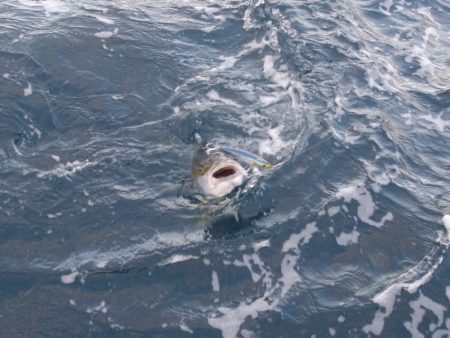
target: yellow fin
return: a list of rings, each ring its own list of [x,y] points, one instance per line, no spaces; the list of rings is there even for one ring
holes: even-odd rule
[[[192,176],[195,178],[202,176],[212,167],[210,166],[201,166],[192,170]]]

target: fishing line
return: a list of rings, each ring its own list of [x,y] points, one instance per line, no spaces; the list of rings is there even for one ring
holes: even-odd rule
[[[325,138],[318,142],[304,149],[299,153],[297,155],[299,156],[320,145],[331,138],[332,138],[332,135],[329,135],[325,137]],[[278,163],[273,165],[272,168],[274,169],[279,167],[284,164],[288,162],[296,155],[296,151],[294,149],[294,151],[290,157],[284,161]]]

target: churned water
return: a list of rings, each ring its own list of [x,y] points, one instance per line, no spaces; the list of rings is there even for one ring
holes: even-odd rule
[[[447,0],[325,1],[281,1],[5,0],[0,3],[0,327],[1,337],[376,337],[449,337],[450,331],[450,185],[450,4]],[[204,221],[204,207],[179,193],[183,181],[189,176],[195,134],[207,141],[247,149],[280,166],[263,174],[256,186],[239,198],[237,218],[225,212]]]

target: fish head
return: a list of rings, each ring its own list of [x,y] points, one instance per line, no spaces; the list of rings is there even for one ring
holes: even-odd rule
[[[248,174],[246,169],[236,161],[220,152],[210,152],[202,150],[202,153],[198,154],[194,159],[193,164],[192,174],[196,184],[206,198],[216,198],[223,197],[233,191],[233,189],[241,185],[245,180]]]

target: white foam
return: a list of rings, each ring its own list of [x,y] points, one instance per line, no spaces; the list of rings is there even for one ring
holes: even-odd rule
[[[9,79],[11,75],[8,73],[4,73],[3,76],[4,78]]]
[[[239,104],[232,100],[221,97],[217,91],[213,90],[212,90],[207,93],[207,97],[212,100],[224,103],[224,104],[236,107],[241,107]]]
[[[191,329],[183,323],[182,322],[179,326],[182,331],[187,332],[191,334],[193,334],[193,330]]]
[[[281,135],[284,126],[280,126],[269,129],[267,133],[270,138],[262,141],[259,144],[259,152],[262,156],[264,154],[273,155],[279,155],[280,151],[288,147],[288,142],[284,141]]]
[[[381,187],[387,185],[393,181],[399,176],[401,172],[400,168],[396,165],[392,164],[386,166],[384,170],[376,165],[368,161],[362,160],[367,170],[369,178],[375,182],[370,186],[374,192],[381,192]],[[377,154],[377,158],[383,157],[383,153]]]
[[[91,16],[95,17],[97,20],[103,23],[112,25],[113,23],[114,25],[114,20],[105,17],[92,14]]]
[[[266,247],[270,247],[270,241],[271,240],[267,239],[259,242],[254,243],[253,246],[254,250],[257,251],[262,248]]]
[[[392,65],[388,59],[383,59],[383,68],[379,69],[375,67],[370,68],[367,72],[367,79],[369,87],[373,89],[374,88],[380,91],[385,91],[393,93],[398,93],[399,81],[401,81],[399,74],[398,76],[397,68]],[[355,93],[358,95],[365,95],[370,94],[363,89],[354,86]],[[367,54],[371,59],[370,53]],[[364,115],[367,113],[363,113]]]
[[[206,33],[209,33],[215,30],[216,28],[217,30],[217,26],[216,25],[212,25],[210,26],[202,27],[200,30]]]
[[[271,105],[280,101],[281,99],[281,97],[279,96],[260,96],[259,99],[259,101],[263,107],[267,107]]]
[[[367,76],[368,86],[373,89],[375,88],[376,89],[380,91],[384,91],[384,87],[378,83],[382,81],[377,69],[373,68],[371,68],[367,70]]]
[[[173,111],[175,116],[180,116],[181,114],[181,110],[179,106],[175,106],[173,109]],[[195,132],[194,137],[199,145],[201,142],[201,137],[197,132],[196,134]],[[196,140],[200,137],[200,142]]]
[[[291,84],[291,80],[288,73],[286,72],[280,71],[275,68],[275,61],[278,59],[271,55],[266,55],[264,58],[263,70],[265,77],[271,80],[278,85],[285,89],[287,89]]]
[[[393,0],[387,0],[385,1],[379,5],[379,10],[385,14],[389,16],[391,15],[390,10],[394,3],[393,4]]]
[[[17,2],[23,5],[31,7],[37,7],[35,6],[42,7],[39,5],[41,4],[31,0],[17,0]]]
[[[373,297],[373,302],[384,308],[382,309],[378,309],[375,314],[371,324],[369,324],[363,327],[363,331],[368,334],[371,333],[375,335],[380,335],[383,330],[385,321],[391,314],[393,312],[396,299],[400,294],[403,289],[412,294],[416,293],[418,289],[429,281],[438,267],[442,262],[444,257],[441,255],[433,265],[429,267],[430,262],[433,252],[431,254],[423,259],[416,265],[398,277],[396,282],[395,282],[383,291]],[[410,282],[405,282],[414,278],[428,268],[428,271],[423,276]],[[438,250],[436,247],[434,253]]]
[[[357,214],[360,220],[368,224],[379,228],[379,227],[383,226],[386,221],[393,221],[393,216],[391,212],[387,212],[381,219],[379,223],[371,219],[376,209],[375,204],[369,191],[362,185],[354,185],[340,188],[336,195],[339,198],[344,198],[345,202],[349,203],[352,199],[353,200],[357,201],[359,205],[357,210]]]
[[[111,323],[110,326],[113,330],[124,330],[125,328],[125,327],[119,324],[115,323]]]
[[[50,155],[52,159],[53,159],[58,162],[60,161],[60,157],[56,155]]]
[[[102,300],[99,305],[94,306],[92,307],[88,307],[86,311],[86,312],[90,314],[93,313],[97,313],[102,312],[100,313],[106,314],[108,310],[106,306],[106,302],[103,300]]]
[[[32,95],[33,91],[32,85],[29,83],[27,83],[27,87],[24,90],[24,95],[25,97],[28,96]]]
[[[99,38],[104,39],[106,39],[111,37],[115,34],[113,32],[109,31],[99,31],[101,32],[96,32],[94,35]]]
[[[32,135],[36,135],[39,138],[41,138],[42,134],[42,132],[32,124],[29,124],[28,127],[30,128],[31,132]]]
[[[278,18],[279,20],[280,26],[283,31],[288,34],[291,38],[295,38],[297,36],[297,32],[292,26],[290,20],[285,17],[278,8],[272,8],[272,14],[273,16]]]
[[[404,113],[400,115],[405,119],[405,124],[409,126],[413,124],[412,117],[412,115],[409,111],[408,113]]]
[[[335,207],[331,207],[327,209],[328,216],[330,217],[330,218],[334,216],[340,212],[340,206],[333,206]]]
[[[402,286],[398,284],[393,284],[381,293],[377,294],[373,299],[373,301],[383,307],[385,311],[377,310],[371,323],[363,327],[363,331],[367,334],[371,333],[375,335],[380,335],[383,330],[384,326],[384,322],[387,317],[389,317],[393,310],[396,297],[399,295],[402,289]]]
[[[330,130],[335,138],[347,144],[353,144],[362,136],[360,135],[352,135],[350,134],[352,133],[343,131],[344,130],[337,131],[334,127],[330,126]]]
[[[337,320],[339,323],[343,323],[345,321],[345,317],[342,315],[340,315],[337,319]]]
[[[419,331],[419,327],[425,315],[427,310],[431,311],[437,319],[437,323],[429,326],[429,336],[439,327],[444,323],[444,312],[446,312],[446,307],[436,302],[431,299],[420,293],[419,297],[417,300],[409,302],[411,309],[414,311],[411,315],[411,321],[406,321],[404,324],[405,328],[410,332],[412,337],[424,337],[426,336]]]
[[[209,325],[222,331],[223,338],[236,338],[239,331],[240,327],[245,320],[249,317],[256,318],[259,312],[262,312],[270,310],[274,308],[274,306],[270,304],[262,298],[259,298],[254,301],[250,303],[241,303],[235,308],[218,307],[218,311],[222,313],[222,316],[212,317],[208,318]]]
[[[358,242],[358,238],[360,234],[356,229],[357,228],[353,228],[352,232],[348,233],[346,233],[342,232],[339,236],[336,237],[336,241],[338,245],[343,246],[347,246],[351,244],[354,244]]]
[[[222,61],[222,63],[218,66],[212,69],[217,71],[231,68],[235,65],[238,60],[239,59],[235,56],[221,56],[220,58]]]
[[[79,276],[80,273],[77,271],[75,271],[71,273],[66,275],[61,276],[61,281],[65,284],[70,284],[74,283],[75,280],[77,276]]]
[[[60,1],[54,0],[44,0],[37,2],[38,1],[22,0],[18,0],[19,3],[26,6],[31,7],[42,7],[44,10],[47,17],[52,13],[63,13],[69,11],[69,7],[67,7],[67,5]]]
[[[204,12],[209,15],[213,15],[215,13],[219,12],[220,10],[219,8],[213,7],[206,7],[205,9],[204,7]]]
[[[169,258],[165,259],[158,263],[158,265],[162,266],[176,263],[194,259],[198,259],[200,257],[191,255],[173,254],[175,255],[170,256]]]
[[[257,98],[260,107],[265,107],[270,106],[279,101],[290,97],[293,107],[298,107],[301,100],[302,87],[297,78],[289,73],[289,67],[281,62],[281,59],[273,55],[266,55],[263,59],[263,74],[267,81],[262,85],[268,88],[269,95],[261,95],[260,86],[253,85],[244,80],[236,84],[238,89]],[[249,126],[246,130],[249,135],[256,133],[261,136],[263,132],[266,132],[267,137],[258,143],[258,153],[261,155],[275,155],[277,161],[287,157],[291,152],[294,142],[291,140],[285,140],[283,136],[284,129],[288,124],[292,129],[292,123],[296,124],[300,124],[301,120],[288,108],[287,111],[283,111],[273,119],[273,123],[268,122],[264,115],[250,112],[244,115],[244,123]],[[259,40],[255,39],[244,45],[238,54],[219,56],[222,61],[216,68],[208,69],[208,73],[215,71],[220,71],[233,67],[245,56],[265,48],[269,45],[274,48],[279,49],[276,42],[277,28],[270,24],[271,27],[263,38]],[[239,101],[234,101],[227,98],[221,97],[221,93],[211,89],[207,94],[208,99],[214,101],[237,107],[243,106]],[[204,81],[209,80],[209,74],[195,76],[191,81],[195,81],[199,80]],[[278,10],[275,15],[280,16],[280,21],[284,20]],[[245,15],[251,15],[251,10],[247,10]],[[182,109],[188,109],[188,105],[184,105]],[[255,4],[249,6],[254,9]],[[206,101],[207,104],[211,103]]]
[[[432,123],[432,125],[431,126],[441,132],[444,132],[445,128],[446,128],[450,127],[450,120],[446,120],[442,119],[442,113],[436,116],[431,115],[431,114],[420,116],[420,118],[424,120]]]
[[[243,338],[257,338],[257,337],[254,332],[250,331],[251,330],[242,329],[240,333]]]
[[[438,28],[440,28],[440,24],[434,19],[431,13],[430,7],[421,7],[417,9],[417,13],[420,14],[426,18],[431,22],[435,24]]]
[[[307,244],[312,237],[314,233],[318,232],[318,229],[315,222],[311,222],[313,223],[308,223],[305,228],[300,233],[296,234],[292,234],[286,242],[284,243],[281,251],[284,252],[288,252],[289,250],[298,251],[298,247],[301,241],[302,241],[303,244]]]
[[[264,264],[256,253],[252,255],[244,255],[242,262],[236,261],[232,264],[239,266],[246,266],[250,271],[254,282],[261,281],[266,288],[264,294],[250,302],[246,301],[241,302],[237,307],[219,307],[216,315],[208,318],[209,325],[222,331],[223,338],[236,338],[240,330],[241,325],[249,318],[256,318],[261,312],[272,311],[277,311],[280,301],[286,296],[293,286],[302,280],[295,268],[298,262],[299,256],[299,250],[298,245],[308,243],[312,236],[317,230],[315,223],[309,223],[299,234],[293,235],[283,244],[282,252],[286,252],[280,264],[281,277],[274,283],[272,280],[272,273],[265,268]],[[258,271],[253,269],[252,263],[258,267]]]
[[[252,278],[253,282],[259,282],[261,279],[266,286],[271,286],[271,275],[270,271],[266,269],[263,262],[256,253],[250,255],[244,253],[242,261],[236,260],[231,264],[241,267],[247,267]],[[254,267],[255,265],[257,268],[256,270]]]
[[[54,219],[62,215],[62,214],[63,213],[59,212],[54,214],[49,213],[47,214],[47,218],[52,219]]]
[[[77,160],[76,160],[72,162],[68,162],[65,164],[59,164],[58,166],[51,170],[47,171],[39,171],[37,175],[39,178],[48,177],[54,176],[59,177],[69,176],[75,174],[75,173],[91,166],[95,165],[95,163],[87,160],[81,162]]]
[[[443,224],[446,229],[448,238],[448,241],[450,241],[450,215],[444,215],[442,219]]]
[[[426,45],[430,39],[430,37],[438,37],[438,34],[435,28],[431,27],[427,27],[425,30],[425,34],[423,38],[424,41],[424,45]]]
[[[68,12],[69,8],[64,2],[55,0],[42,0],[44,1],[40,1],[40,3],[43,7],[47,16],[50,16],[51,13],[61,13]]]
[[[182,247],[192,243],[202,241],[205,233],[201,230],[191,232],[169,232],[159,233],[144,242],[129,247],[121,248],[113,248],[109,251],[97,251],[99,250],[86,251],[72,255],[55,266],[54,270],[79,270],[80,267],[91,264],[98,264],[98,262],[117,263],[121,264],[126,263],[142,255],[154,252],[166,248]],[[174,262],[178,259],[188,258],[190,256],[178,254],[173,256],[166,263]]]
[[[252,29],[253,28],[257,26],[251,16],[252,10],[252,9],[253,8],[249,7],[245,10],[243,19],[244,21],[243,28],[246,30]]]
[[[99,261],[98,261],[95,263],[96,267],[101,268],[105,268],[107,266],[108,262],[107,260],[101,260]]]
[[[94,35],[99,38],[103,39],[107,39],[112,37],[114,35],[118,33],[118,29],[116,28],[115,27],[114,31],[104,31],[96,32]]]
[[[219,292],[220,290],[220,286],[217,272],[213,270],[212,273],[212,288],[214,292]]]
[[[405,58],[405,62],[410,63],[414,60],[417,60],[420,66],[419,69],[414,72],[414,74],[425,79],[429,74],[431,77],[435,77],[435,68],[443,68],[435,64],[431,61],[426,51],[426,47],[420,46],[414,46],[410,48],[410,52]]]
[[[222,56],[218,57],[222,60],[222,63],[216,67],[212,68],[211,71],[219,71],[228,69],[233,67],[239,59],[251,53],[256,50],[263,48],[264,48],[265,44],[263,41],[259,42],[255,40],[252,41],[244,45],[243,48],[237,55],[233,56]]]
[[[338,119],[345,114],[345,112],[342,105],[342,98],[337,92],[335,96],[336,112],[336,116]]]
[[[113,100],[120,100],[124,98],[124,96],[119,94],[114,94],[111,96]]]

